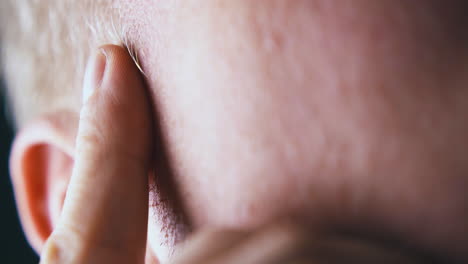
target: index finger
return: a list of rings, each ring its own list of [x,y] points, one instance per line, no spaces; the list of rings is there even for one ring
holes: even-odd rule
[[[88,65],[84,85],[84,102],[80,115],[80,121],[76,144],[75,164],[60,221],[44,248],[41,263],[143,263],[147,231],[148,191],[148,172],[150,165],[152,146],[151,137],[152,131],[151,104],[141,75],[127,51],[123,47],[109,45],[101,48]]]

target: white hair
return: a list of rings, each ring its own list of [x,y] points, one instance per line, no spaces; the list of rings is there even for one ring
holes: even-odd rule
[[[75,110],[79,109],[80,103],[82,79],[87,58],[95,47],[105,43],[126,44],[125,30],[119,23],[119,12],[112,5],[112,0],[2,0],[0,4],[1,43],[3,64],[3,70],[7,85],[7,94],[13,111],[15,123],[19,127],[41,114],[62,109]]]

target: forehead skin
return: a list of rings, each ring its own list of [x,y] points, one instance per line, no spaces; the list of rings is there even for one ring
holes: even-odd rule
[[[461,25],[466,25],[462,1],[355,1],[348,3],[337,1],[248,1],[140,1],[117,3],[122,12],[122,23],[128,30],[128,39],[135,46],[152,91],[171,168],[171,172],[158,177],[171,177],[171,194],[180,198],[182,210],[194,229],[206,226],[254,227],[277,217],[293,216],[297,219],[325,224],[325,228],[338,229],[399,241],[408,246],[461,257],[468,251],[468,197],[466,193],[468,165],[468,116],[467,39]]]
[[[329,223],[328,229],[341,228],[400,241],[408,245],[460,256],[467,251],[467,188],[468,155],[466,103],[468,96],[466,37],[459,23],[464,24],[462,2],[422,1],[354,1],[348,4],[336,1],[176,1],[172,2],[136,1],[123,4],[123,23],[129,27],[129,38],[137,48],[160,114],[174,181],[184,211],[194,229],[209,225],[251,227],[281,216],[291,215],[303,220]]]

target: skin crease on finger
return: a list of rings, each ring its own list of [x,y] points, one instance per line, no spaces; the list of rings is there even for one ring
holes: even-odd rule
[[[160,5],[150,2],[135,2],[124,16],[135,29],[129,33],[130,40],[135,42],[163,121],[162,127],[174,173],[174,180],[186,214],[194,229],[209,225],[243,227],[251,227],[283,214],[298,214],[302,218],[326,218],[340,226],[350,225],[355,228],[372,225],[384,227],[378,232],[404,240],[411,244],[437,248],[455,253],[462,252],[465,245],[466,199],[463,190],[466,185],[465,134],[466,120],[463,102],[466,98],[465,83],[466,57],[456,29],[445,21],[451,10],[435,10],[436,5],[423,7],[383,2],[374,6],[367,0],[358,7],[303,1],[292,4],[279,1],[249,3],[245,1],[208,1],[202,6],[197,1]],[[171,30],[164,30],[164,23],[171,23]]]
[[[312,0],[232,1],[225,0],[183,1],[118,0],[115,4],[121,15],[120,22],[127,30],[128,41],[135,47],[152,93],[163,142],[159,149],[165,153],[155,161],[156,184],[151,194],[154,205],[150,212],[154,218],[149,227],[150,247],[160,259],[166,259],[174,243],[183,239],[186,233],[206,227],[254,228],[279,217],[291,217],[297,221],[315,223],[323,230],[344,230],[360,235],[398,242],[409,247],[468,260],[468,196],[465,191],[468,184],[468,140],[466,134],[468,126],[468,71],[467,37],[462,30],[466,23],[462,1],[374,1],[362,0],[350,2]]]

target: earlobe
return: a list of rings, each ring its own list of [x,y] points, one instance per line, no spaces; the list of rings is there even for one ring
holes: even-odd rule
[[[59,111],[43,116],[25,126],[15,138],[10,158],[10,171],[18,210],[25,233],[32,247],[39,253],[44,243],[52,231],[59,218],[68,183],[72,172],[75,140],[78,121],[78,115],[72,112]]]

